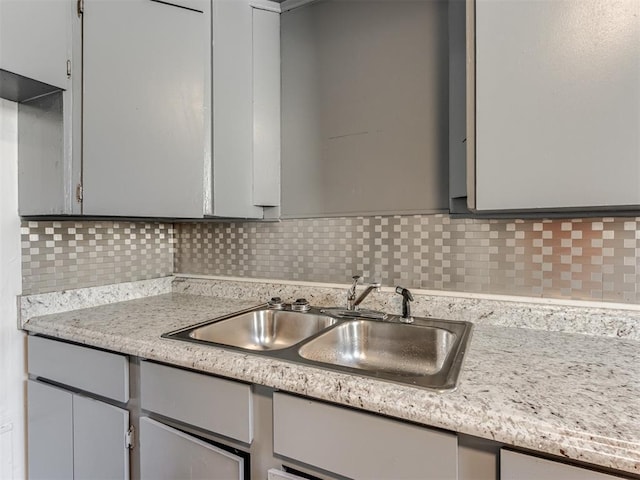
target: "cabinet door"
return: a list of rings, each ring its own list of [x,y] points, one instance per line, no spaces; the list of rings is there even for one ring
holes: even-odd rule
[[[72,393],[34,380],[28,380],[28,401],[28,471],[30,479],[68,479],[73,478],[73,430]]]
[[[73,399],[74,477],[76,480],[85,479],[89,480],[108,479],[129,479],[129,450],[126,444],[126,436],[129,426],[129,412],[120,408],[92,399],[74,394]]]
[[[475,12],[476,66],[476,206],[478,210],[528,209],[541,208],[628,206],[640,205],[640,109],[640,2],[633,0],[586,1],[582,0],[542,1],[534,0],[512,1],[477,0]]]
[[[447,99],[449,79],[448,74],[447,1],[373,1],[318,1],[284,12],[281,16],[282,88],[282,216],[287,218],[428,213],[448,210],[448,118]]]
[[[260,205],[271,206],[279,204],[279,153],[280,122],[279,98],[280,94],[279,71],[279,16],[272,17],[269,12],[255,12],[247,0],[215,0],[213,4],[213,50],[212,54],[213,76],[212,88],[213,96],[212,116],[213,120],[213,137],[212,141],[213,163],[212,175],[213,189],[213,201],[211,213],[216,216],[262,218],[264,213]]]
[[[84,196],[83,213],[90,215],[161,216],[170,217],[201,217],[203,213],[204,157],[204,87],[206,71],[205,53],[207,48],[205,9],[207,2],[201,1],[181,2],[177,5],[151,0],[106,1],[100,0],[85,0],[83,40],[84,51],[83,174]],[[203,11],[192,8],[200,5]]]
[[[273,468],[268,470],[267,475],[267,480],[304,480],[303,477],[286,472],[278,469]]]
[[[42,0],[1,0],[0,5],[0,68],[25,77],[62,89],[68,88],[69,80],[67,73],[67,60],[71,60],[71,19],[75,2],[71,0],[58,1]]]
[[[227,480],[244,478],[244,459],[194,437],[145,417],[140,419],[140,458],[141,478],[150,480],[197,479],[212,479]]]
[[[502,449],[500,455],[500,480],[555,480],[559,479],[566,480],[615,480],[622,477],[614,476],[593,471],[582,468],[547,460],[524,454],[509,451]]]

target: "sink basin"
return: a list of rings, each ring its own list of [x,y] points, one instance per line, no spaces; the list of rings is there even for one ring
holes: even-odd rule
[[[236,316],[193,328],[187,334],[189,338],[194,340],[219,344],[250,350],[278,350],[292,346],[334,324],[338,321],[330,316],[298,312],[263,309],[244,313]]]
[[[384,322],[365,320],[353,320],[345,322],[311,340],[299,348],[298,354],[304,359],[340,368],[356,371],[361,374],[443,390],[455,387],[466,343],[472,325],[465,322],[455,322],[421,319],[412,324]]]
[[[300,348],[299,353],[302,357],[311,360],[365,370],[384,372],[395,375],[433,375],[441,370],[455,342],[456,335],[450,331],[439,328],[358,320],[347,322],[316,338]]]
[[[402,323],[398,316],[384,315],[385,320],[368,318],[348,318],[331,309],[322,310],[312,307],[306,312],[293,311],[289,306],[284,310],[267,308],[261,306],[164,334],[163,337],[241,350],[292,362],[442,391],[455,388],[467,346],[471,336],[472,324],[467,322],[438,320],[416,317],[411,324]]]

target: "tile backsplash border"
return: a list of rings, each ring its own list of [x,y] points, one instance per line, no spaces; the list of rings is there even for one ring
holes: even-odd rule
[[[640,304],[640,217],[620,217],[585,219],[511,220],[461,219],[440,214],[427,215],[356,217],[288,220],[266,223],[242,221],[179,223],[95,221],[22,222],[23,295],[157,278],[175,273],[344,284],[356,273],[387,286],[399,285],[427,290]]]
[[[627,217],[521,220],[453,218],[447,215],[426,215],[359,217],[286,220],[276,223],[241,222],[176,224],[175,273],[333,283],[346,283],[354,273],[363,275],[365,281],[379,281],[384,285],[431,290],[640,304],[640,217]]]
[[[22,256],[22,294],[26,295],[144,280],[168,276],[173,273],[175,242],[174,225],[169,223],[117,221],[24,221],[21,228]]]

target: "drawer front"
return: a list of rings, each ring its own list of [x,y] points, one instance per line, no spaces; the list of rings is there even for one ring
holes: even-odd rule
[[[457,439],[455,435],[432,430],[373,415],[279,393],[274,393],[274,452],[319,468],[352,478],[401,479],[457,479]]]
[[[555,480],[559,479],[566,480],[619,480],[624,477],[615,476],[557,462],[507,450],[501,448],[500,457],[500,480]]]
[[[141,405],[143,409],[222,435],[250,444],[253,438],[252,403],[252,394],[250,385],[144,361],[141,361]]]
[[[28,370],[29,374],[59,383],[120,402],[125,403],[129,400],[129,377],[128,360],[126,356],[35,336],[28,336]]]

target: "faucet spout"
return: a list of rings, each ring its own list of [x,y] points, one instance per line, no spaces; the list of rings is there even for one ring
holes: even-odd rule
[[[381,285],[379,282],[375,282],[368,285],[366,289],[358,296],[356,298],[356,289],[358,282],[361,277],[356,275],[357,276],[352,277],[354,281],[348,292],[348,310],[358,310],[359,306],[371,292],[371,291],[379,289]]]
[[[380,288],[381,284],[379,283],[373,283],[367,286],[367,287],[358,297],[353,303],[353,310],[357,310],[359,306],[362,302],[371,292],[371,291],[376,290],[376,291]]]

